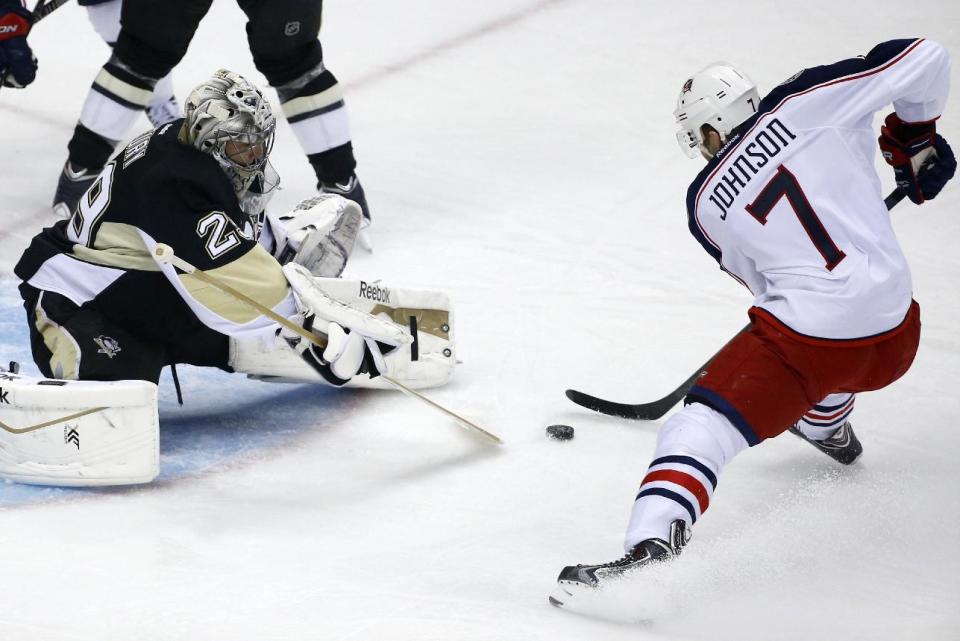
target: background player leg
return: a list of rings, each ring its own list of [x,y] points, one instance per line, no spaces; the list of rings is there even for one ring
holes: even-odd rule
[[[97,32],[112,49],[115,45],[120,31],[121,5],[122,0],[81,0],[80,4],[86,6],[88,17],[91,23]],[[146,109],[147,116],[153,126],[157,127],[182,116],[182,111],[173,91],[172,74],[167,74],[157,82]]]
[[[199,22],[206,13],[212,0],[125,0],[122,5],[122,26],[112,55],[95,79],[83,107],[80,118],[68,147],[69,155],[60,176],[53,204],[55,213],[63,217],[71,215],[80,197],[92,183],[112,153],[117,142],[125,138],[140,113],[148,108],[158,80],[169,74],[185,53]]]
[[[360,204],[366,222],[371,218],[364,191],[355,174],[356,161],[354,157],[347,114],[341,90],[336,78],[324,65],[322,48],[318,38],[321,22],[322,2],[306,3],[287,0],[276,0],[269,3],[242,0],[238,3],[250,19],[247,28],[250,47],[256,66],[277,90],[284,113],[315,171],[320,191],[341,195]]]

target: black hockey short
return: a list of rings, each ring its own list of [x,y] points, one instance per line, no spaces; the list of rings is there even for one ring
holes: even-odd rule
[[[218,367],[228,371],[229,344],[228,338],[198,323],[194,331],[178,335],[175,343],[154,342],[135,335],[112,321],[93,306],[78,306],[69,299],[57,293],[38,290],[23,282],[20,288],[27,314],[33,359],[44,376],[74,380],[144,380],[158,383],[162,368],[166,365],[181,363]]]
[[[266,76],[271,85],[276,86],[292,81],[322,62],[322,49],[317,39],[321,24],[322,0],[236,0],[248,18],[246,29],[250,49],[257,69]],[[212,0],[124,0],[122,7],[122,27],[115,50],[118,57],[136,73],[157,80],[171,71],[184,56],[200,22],[209,10]],[[229,38],[240,36],[220,31],[218,37]],[[233,62],[224,59],[223,66],[230,69]]]

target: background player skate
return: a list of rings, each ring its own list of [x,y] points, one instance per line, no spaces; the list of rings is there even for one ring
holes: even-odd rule
[[[122,7],[122,25],[114,51],[93,83],[68,147],[69,155],[59,179],[52,206],[63,218],[71,215],[81,194],[92,184],[119,141],[124,140],[140,111],[147,107],[159,78],[164,78],[183,57],[200,21],[206,15],[212,0],[124,0]],[[285,0],[238,0],[238,4],[248,17],[247,35],[255,66],[277,90],[285,115],[314,169],[320,191],[343,195],[361,205],[366,220],[369,216],[365,193],[354,172],[356,166],[345,106],[337,80],[324,64],[321,44],[317,38],[321,23],[322,3]]]
[[[139,380],[157,384],[163,366],[185,363],[265,376],[321,381],[336,385],[376,386],[376,377],[385,372],[414,387],[426,387],[446,382],[454,365],[450,306],[443,295],[330,278],[342,270],[362,221],[360,206],[340,196],[326,193],[303,202],[289,215],[270,217],[261,235],[260,219],[248,217],[241,205],[251,185],[262,181],[274,139],[275,117],[261,91],[237,74],[222,69],[190,94],[184,117],[137,137],[102,170],[71,216],[36,236],[16,267],[30,328],[32,353],[41,373],[50,378],[86,381]],[[179,258],[277,314],[327,339],[323,349],[239,300],[211,286],[192,271],[185,273],[152,257],[159,242],[174,248]],[[60,480],[67,466],[59,463],[50,472]],[[135,482],[150,479],[157,471],[147,469]],[[4,468],[6,477],[27,478]],[[413,342],[416,350],[394,349]],[[283,267],[265,246],[287,263]],[[130,483],[129,469],[121,478]]]
[[[917,351],[920,331],[919,307],[912,297],[910,273],[891,226],[874,169],[873,115],[892,102],[895,110],[885,120],[879,141],[885,159],[893,166],[899,188],[917,205],[935,197],[954,173],[957,164],[947,142],[934,131],[948,94],[949,59],[945,48],[934,42],[920,39],[889,41],[877,46],[866,56],[800,71],[761,100],[751,80],[723,62],[712,65],[685,81],[676,112],[679,145],[690,158],[702,153],[709,163],[687,190],[689,230],[721,267],[755,294],[750,327],[718,353],[686,398],[686,406],[660,428],[655,454],[636,498],[625,537],[626,556],[609,564],[568,566],[561,571],[552,604],[564,606],[581,590],[592,590],[614,577],[678,555],[689,540],[691,526],[709,506],[722,468],[739,452],[790,429],[841,463],[853,463],[862,449],[848,421],[855,393],[883,388],[907,372]]]

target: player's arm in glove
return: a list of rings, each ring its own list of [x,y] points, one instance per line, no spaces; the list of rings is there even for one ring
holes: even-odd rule
[[[914,203],[919,204],[936,197],[944,186],[954,175],[957,165],[954,154],[944,138],[936,133],[935,121],[920,123],[908,123],[901,120],[895,112],[886,117],[878,142],[884,158],[893,168],[897,185]]]
[[[36,78],[37,62],[27,42],[27,38],[31,25],[31,14],[24,6],[20,0],[0,0],[0,80],[3,86],[22,88],[31,83]]]
[[[329,383],[336,386],[343,386],[354,376],[361,373],[374,377],[388,373],[383,356],[398,346],[409,342],[413,339],[401,326],[358,310],[328,296],[304,267],[295,263],[290,263],[282,268],[294,292],[300,312],[296,318],[303,328],[325,339],[326,343],[323,347],[286,328],[281,330],[281,335],[290,347]]]

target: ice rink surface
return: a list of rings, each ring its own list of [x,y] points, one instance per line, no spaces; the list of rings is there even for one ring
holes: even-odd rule
[[[177,407],[168,378],[161,385],[162,456],[159,482],[143,488],[75,491],[0,485],[0,640],[198,640],[450,641],[930,639],[960,639],[960,464],[960,323],[960,180],[922,209],[904,201],[892,215],[911,266],[925,326],[914,368],[892,388],[859,397],[855,421],[866,455],[854,469],[843,469],[788,434],[746,452],[725,471],[711,510],[696,526],[693,543],[657,591],[664,605],[655,618],[632,622],[630,590],[609,598],[616,623],[559,612],[545,600],[562,565],[617,558],[632,499],[652,452],[657,424],[605,418],[571,406],[562,395],[567,386],[633,403],[665,395],[744,324],[750,295],[722,273],[687,232],[683,194],[699,167],[676,148],[671,111],[685,77],[717,58],[742,66],[765,92],[801,68],[860,54],[886,39],[923,36],[939,40],[960,57],[960,5],[953,1],[642,2],[638,0],[328,1],[321,35],[328,65],[346,88],[359,166],[374,218],[374,254],[358,254],[348,271],[353,275],[449,292],[456,305],[460,366],[453,382],[431,395],[505,438],[504,448],[488,447],[421,405],[392,392],[343,392],[309,386],[273,386],[219,373],[183,369],[185,407]],[[109,52],[72,2],[40,24],[30,40],[40,60],[39,79],[25,91],[0,91],[2,198],[0,241],[2,357],[29,362],[24,320],[10,269],[31,237],[54,220],[48,206],[86,90]],[[262,81],[245,46],[244,17],[231,0],[217,0],[174,77],[179,98],[220,66]],[[281,123],[273,159],[285,182],[272,206],[285,210],[312,191],[313,175],[286,123]],[[960,113],[956,88],[939,128],[956,149],[960,142]],[[544,426],[558,421],[576,426],[576,439],[561,444],[544,438]],[[878,164],[886,190],[892,188],[892,172]]]

